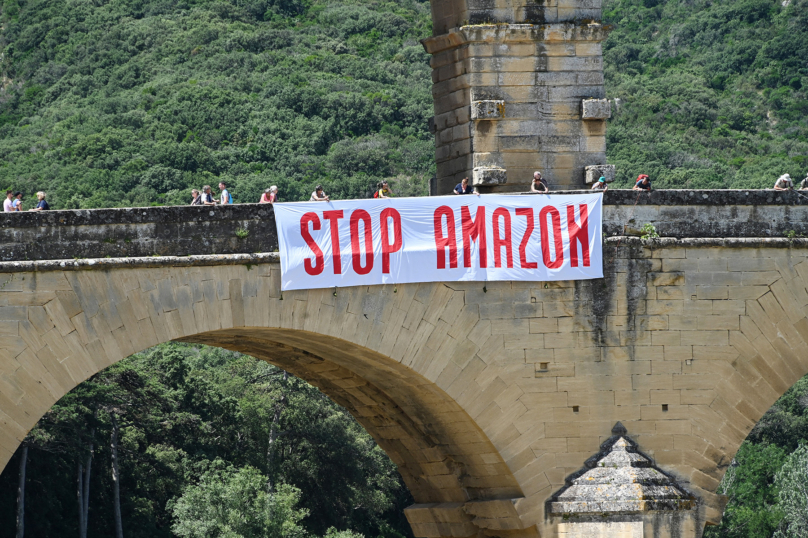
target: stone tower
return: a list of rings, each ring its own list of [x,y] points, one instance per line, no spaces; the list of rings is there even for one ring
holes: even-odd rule
[[[601,24],[601,0],[432,0],[433,36],[423,41],[424,48],[432,55],[434,111],[433,129],[436,139],[437,178],[430,194],[447,194],[466,175],[483,192],[527,191],[534,170],[540,170],[554,188],[584,188],[587,177],[586,166],[605,165],[605,126],[611,110],[604,91],[601,44],[608,31]],[[602,166],[589,171],[589,183],[604,174],[610,181],[614,171]]]

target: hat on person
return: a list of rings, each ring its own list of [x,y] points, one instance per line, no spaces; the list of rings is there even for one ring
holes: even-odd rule
[[[598,182],[604,182],[606,181],[604,176],[601,176],[598,180]]]

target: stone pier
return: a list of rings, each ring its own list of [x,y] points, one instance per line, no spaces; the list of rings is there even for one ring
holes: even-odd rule
[[[482,192],[525,191],[534,170],[540,170],[555,188],[581,188],[587,181],[586,166],[606,165],[605,129],[611,110],[604,91],[601,43],[607,36],[607,29],[601,23],[601,0],[550,0],[545,3],[506,3],[501,0],[466,0],[462,6],[450,2],[433,4],[434,36],[422,42],[432,56],[434,110],[433,129],[435,133],[437,175],[432,194],[447,194],[466,176]],[[608,170],[604,173],[610,181],[614,174]],[[604,172],[598,168],[596,180]]]

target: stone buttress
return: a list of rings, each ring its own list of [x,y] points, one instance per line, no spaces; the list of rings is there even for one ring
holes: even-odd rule
[[[533,171],[540,170],[553,188],[581,188],[604,174],[611,181],[614,169],[594,168],[587,175],[586,166],[606,165],[605,146],[606,121],[611,112],[604,90],[601,43],[607,37],[607,29],[601,25],[601,0],[547,0],[541,3],[497,0],[436,1],[432,3],[434,36],[422,42],[432,56],[434,109],[435,115],[431,127],[435,134],[437,173],[431,194],[447,194],[467,175],[481,192],[528,191]]]

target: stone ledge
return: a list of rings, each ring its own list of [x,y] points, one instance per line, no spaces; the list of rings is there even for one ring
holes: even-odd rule
[[[713,247],[736,248],[808,248],[808,238],[760,237],[724,238],[685,238],[663,237],[651,239],[644,239],[634,236],[610,236],[604,241],[604,246],[640,247],[652,249],[678,248],[682,247],[697,248],[702,247],[706,248]]]
[[[195,255],[181,257],[177,256],[164,256],[121,258],[109,258],[57,260],[47,260],[12,262],[0,262],[0,273],[96,270],[103,270],[119,268],[189,267],[200,266],[243,265],[254,265],[272,263],[280,263],[280,253],[256,253],[254,254]]]
[[[23,261],[17,262],[0,262],[0,273],[100,270],[124,268],[189,267],[199,266],[280,264],[280,253],[267,253],[210,255],[134,257],[130,258],[109,258]],[[653,250],[671,248],[708,248],[713,247],[736,248],[808,248],[808,238],[679,238],[669,238],[644,239],[634,236],[612,236],[605,239],[603,247],[641,247]]]
[[[604,195],[604,206],[634,205],[653,206],[729,206],[733,205],[742,206],[808,206],[808,191],[801,193],[794,191],[776,191],[772,189],[749,189],[745,190],[715,189],[694,190],[690,189],[674,189],[654,190],[650,193],[634,191],[630,189],[622,189],[610,188]],[[591,193],[588,189],[550,191],[549,195],[560,194],[574,194]],[[504,194],[518,194],[533,195],[539,193],[524,192]]]
[[[470,43],[477,42],[505,42],[572,41],[582,40],[589,41],[601,41],[606,39],[612,27],[595,22],[561,22],[559,23],[533,24],[522,24],[506,23],[467,25],[451,29],[445,34],[422,39],[421,43],[427,53],[434,54]]]

